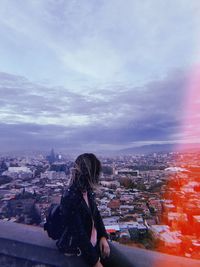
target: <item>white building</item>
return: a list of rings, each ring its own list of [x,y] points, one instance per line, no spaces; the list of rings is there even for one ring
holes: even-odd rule
[[[22,167],[9,167],[7,171],[3,172],[3,175],[6,175],[15,179],[28,179],[26,178],[31,179],[33,177],[33,173],[30,168],[29,168],[25,166],[20,166]]]

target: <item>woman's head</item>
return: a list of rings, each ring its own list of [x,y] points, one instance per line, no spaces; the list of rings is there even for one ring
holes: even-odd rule
[[[90,188],[92,188],[98,183],[101,170],[101,164],[100,162],[94,154],[90,153],[85,153],[80,155],[79,155],[75,161],[74,168],[74,172],[72,176],[72,180],[71,183],[75,184],[82,190],[80,191],[85,191],[89,189]]]

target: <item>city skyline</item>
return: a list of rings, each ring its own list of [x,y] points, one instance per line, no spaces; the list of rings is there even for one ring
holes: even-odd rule
[[[0,32],[1,36],[0,53],[1,60],[0,65],[0,129],[1,133],[0,144],[3,151],[10,150],[62,148],[84,151],[115,150],[147,144],[190,143],[199,143],[199,123],[198,77],[199,71],[200,3],[196,1],[133,1],[92,1],[88,0],[84,2],[74,1],[16,1],[1,1],[0,8]]]

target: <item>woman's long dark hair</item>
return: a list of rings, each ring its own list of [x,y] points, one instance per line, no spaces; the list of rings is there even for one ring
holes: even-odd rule
[[[71,178],[70,185],[74,184],[82,191],[86,191],[90,189],[92,189],[98,184],[100,172],[101,172],[101,164],[99,160],[94,154],[90,153],[86,153],[79,155],[75,161],[74,166],[73,172],[71,176]]]

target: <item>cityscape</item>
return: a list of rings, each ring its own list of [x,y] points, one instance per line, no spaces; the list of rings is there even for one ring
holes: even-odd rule
[[[28,0],[1,0],[0,5],[0,202],[0,227],[1,233],[0,266],[85,266],[76,256],[74,261],[61,255],[55,240],[49,238],[44,226],[51,204],[59,204],[62,196],[69,185],[73,172],[75,159],[82,153],[94,153],[100,161],[102,166],[98,184],[94,189],[95,198],[109,238],[111,266],[157,266],[199,266],[200,254],[200,26],[200,0],[147,1],[119,0],[80,1],[76,0]],[[108,266],[100,262],[109,246],[104,238],[97,251],[100,257],[94,267]],[[76,236],[71,235],[69,239],[70,249],[76,240]],[[91,238],[95,237],[95,230],[93,226],[91,233]],[[121,264],[119,259],[125,262],[127,257],[127,264]]]
[[[200,152],[160,152],[148,154],[136,154],[116,156],[99,156],[102,164],[102,172],[100,178],[99,185],[95,188],[96,200],[108,234],[111,241],[122,243],[129,246],[142,248],[195,259],[200,259],[200,164]],[[69,183],[71,170],[74,158],[57,152],[52,149],[48,155],[40,154],[29,156],[1,156],[0,161],[0,219],[7,221],[32,225],[43,227],[48,209],[51,203],[59,203],[61,196]]]

